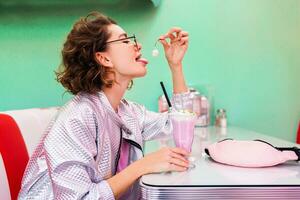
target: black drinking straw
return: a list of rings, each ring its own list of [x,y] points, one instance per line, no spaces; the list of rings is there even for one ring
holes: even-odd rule
[[[167,101],[169,108],[170,110],[172,106],[167,93],[166,90],[162,81],[160,81],[160,86],[161,84],[162,89]]]

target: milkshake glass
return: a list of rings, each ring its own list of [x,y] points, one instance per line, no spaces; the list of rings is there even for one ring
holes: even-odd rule
[[[173,136],[174,142],[177,148],[178,147],[184,149],[188,152],[191,153],[194,136],[194,129],[197,118],[196,114],[195,113],[187,112],[174,111],[170,113],[170,117],[173,129]],[[195,158],[189,157],[189,159],[190,163],[192,163],[194,159]],[[195,164],[190,164],[190,167],[195,167]]]

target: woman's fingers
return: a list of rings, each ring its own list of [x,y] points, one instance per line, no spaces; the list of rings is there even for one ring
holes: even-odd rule
[[[164,39],[159,39],[159,40],[163,46],[165,50],[169,47],[169,46],[168,42]]]
[[[174,33],[167,33],[165,37],[168,38],[170,38],[171,42],[172,41],[176,39],[175,35],[172,34]]]
[[[186,35],[188,33],[184,31],[181,31],[183,30],[179,27],[174,27],[172,28],[165,34],[159,37],[161,38],[158,39],[163,40],[164,40],[168,38],[172,41],[175,41],[180,40],[181,37]]]
[[[174,27],[170,29],[166,34],[162,35],[159,37],[159,41],[163,44],[164,48],[166,48],[170,46],[170,44],[173,44],[178,42],[179,45],[182,45],[188,42],[188,32],[184,31],[179,27]],[[170,42],[167,41],[168,37],[170,40]]]
[[[180,41],[179,40],[180,44],[181,45],[188,43],[188,39],[190,38],[186,37],[182,37]]]
[[[189,165],[189,163],[181,160],[182,159],[178,159],[173,157],[173,159],[172,157],[169,161],[169,163],[174,164],[178,166],[184,167],[188,167]]]
[[[184,31],[181,31],[179,34],[179,39],[180,45],[182,45],[186,43],[187,41],[188,43],[188,32]]]
[[[179,32],[178,37],[182,38],[183,37],[187,37],[188,36],[188,32],[184,31],[180,31],[182,32]]]
[[[174,158],[176,158],[182,160],[184,162],[188,163],[189,162],[185,157],[180,154],[179,154],[172,152],[171,152],[170,156]]]
[[[170,164],[169,167],[169,171],[178,171],[182,172],[187,170],[189,168],[180,166],[174,164]]]
[[[171,44],[174,44],[178,42],[179,46],[180,45],[184,44],[188,42],[188,36],[182,36],[180,39],[179,37],[170,41]],[[165,40],[167,39],[161,39],[160,37],[159,41],[163,44],[164,47],[168,47],[171,45]]]
[[[178,35],[182,30],[180,27],[174,27],[170,29],[167,34],[169,35],[172,34],[172,36],[174,32],[176,35],[177,37]]]
[[[189,154],[190,153],[185,150],[181,148],[175,147],[174,148],[170,148],[170,150],[176,153],[180,154],[184,156],[188,156]]]

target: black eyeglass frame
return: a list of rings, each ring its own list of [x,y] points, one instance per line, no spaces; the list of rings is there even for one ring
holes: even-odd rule
[[[115,42],[126,40],[130,39],[134,39],[135,47],[139,47],[138,46],[135,34],[133,34],[133,36],[128,37],[120,39],[109,41],[104,44],[109,44]]]

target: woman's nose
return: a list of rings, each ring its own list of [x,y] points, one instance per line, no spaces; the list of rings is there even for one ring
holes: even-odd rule
[[[136,48],[139,52],[142,48],[142,45],[139,43],[137,43]]]

